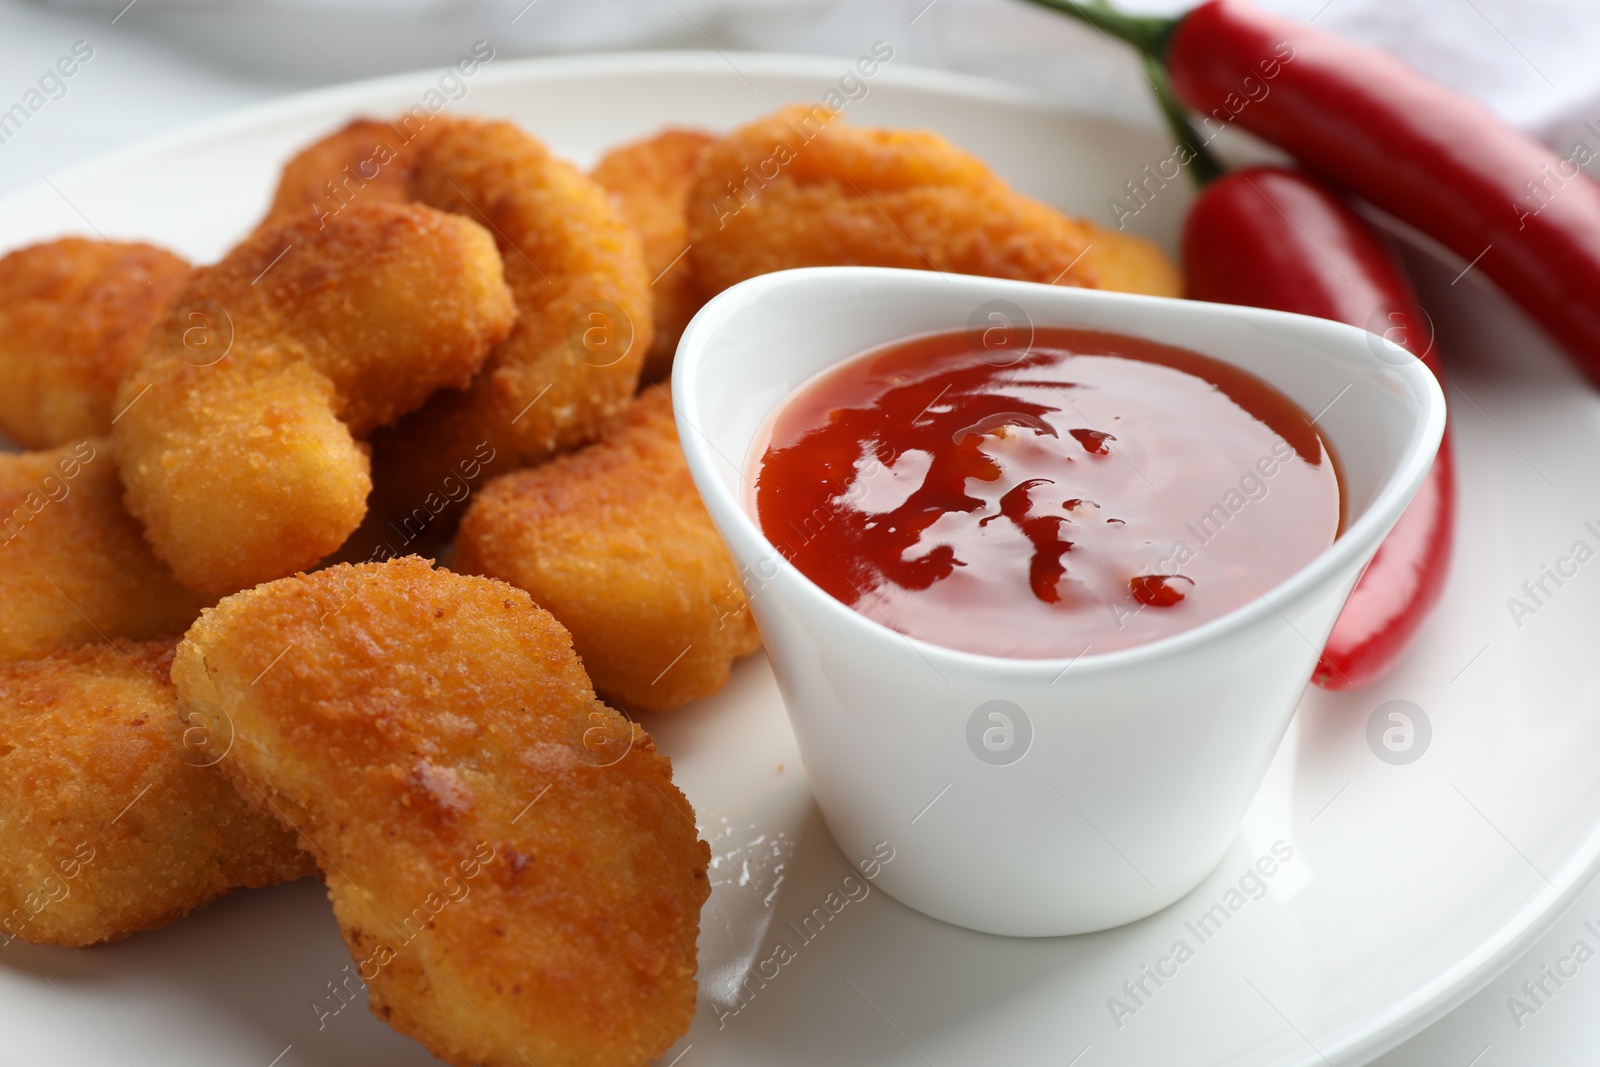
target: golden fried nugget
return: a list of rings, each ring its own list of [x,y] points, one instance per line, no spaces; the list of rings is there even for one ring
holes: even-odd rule
[[[22,447],[42,449],[110,432],[114,397],[152,326],[162,317],[192,271],[187,261],[152,245],[68,238],[21,248],[0,259],[0,430]]]
[[[358,537],[363,546],[383,540],[383,531],[424,513],[424,500],[447,498],[445,483],[462,463],[486,454],[497,471],[513,469],[580,446],[598,437],[627,406],[653,335],[649,278],[637,239],[598,185],[549,153],[543,145],[510,123],[410,115],[391,122],[359,119],[300,152],[286,166],[266,223],[307,214],[327,220],[354,204],[407,199],[474,218],[494,230],[518,308],[518,324],[467,391],[441,393],[426,408],[375,437],[375,521]],[[429,516],[434,544],[453,528],[461,509],[453,501],[442,514]]]
[[[651,277],[655,338],[641,373],[641,381],[652,382],[668,377],[679,336],[702,303],[688,253],[687,201],[701,153],[716,138],[698,130],[669,128],[651,137],[612,149],[591,171],[591,177],[609,191],[627,223],[640,238],[646,267]]]
[[[688,208],[690,255],[705,298],[743,280],[771,271],[808,266],[861,265],[934,270],[1068,285],[1105,286],[1112,281],[1129,290],[1177,296],[1182,288],[1176,268],[1149,242],[1097,228],[1016,193],[976,158],[931,132],[852,127],[827,107],[792,107],[738,129],[706,149],[701,157]]]
[[[422,559],[408,557],[379,564],[345,565],[281,580],[227,598],[195,624],[180,646],[173,672],[182,708],[233,723],[235,741],[220,765],[246,795],[259,791],[304,834],[324,872],[333,908],[375,1013],[451,1064],[623,1067],[646,1064],[686,1030],[694,1012],[696,927],[708,891],[708,846],[697,838],[693,814],[648,734],[597,700],[565,630],[523,592],[501,582],[431,569]]]
[[[237,887],[259,887],[312,874],[315,865],[274,817],[255,812],[184,737],[211,725],[180,720],[169,672],[176,639],[144,643],[95,644],[34,660],[0,665],[0,938],[82,947],[160,927]]]
[[[198,591],[221,595],[312,566],[341,545],[364,516],[370,483],[368,452],[358,439],[420,405],[439,387],[465,385],[509,327],[514,311],[491,236],[470,220],[416,205],[356,203],[324,223],[311,218],[258,232],[213,267],[199,269],[119,392],[118,404],[126,409],[114,429],[129,510],[144,523],[149,542],[182,582]]]
[[[698,495],[679,445],[668,395],[657,388],[644,391],[621,429],[594,445],[535,468],[502,476],[485,486],[472,502],[458,530],[454,568],[501,579],[525,590],[566,627],[600,696],[631,710],[662,712],[717,692],[727,683],[733,661],[756,650],[761,643],[735,567]]]
[[[496,473],[535,463],[594,440],[628,407],[653,335],[649,281],[638,242],[600,187],[511,123],[435,119],[416,141],[411,192],[418,201],[481,221],[496,235],[519,312],[516,324],[466,392],[441,392],[421,410],[374,438],[378,509],[387,516],[410,514],[465,459],[486,450]],[[438,520],[447,529],[460,515],[454,507]]]
[[[1094,227],[1090,252],[1097,275],[1097,287],[1106,290],[1178,298],[1184,294],[1184,280],[1180,269],[1155,242],[1121,231]]]
[[[40,452],[0,455],[0,662],[31,658],[113,636],[140,639],[181,633],[209,601],[181,586],[151,551],[137,522],[122,508],[122,489],[109,440],[98,437]]]
[[[269,210],[259,229],[269,229],[310,216],[321,222],[341,212],[351,202],[403,203],[408,201],[412,154],[408,149],[417,131],[373,119],[358,119],[302,150],[286,164]]]

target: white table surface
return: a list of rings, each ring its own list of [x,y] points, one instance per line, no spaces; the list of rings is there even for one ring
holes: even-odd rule
[[[227,47],[196,46],[205,36],[174,33],[171,13],[159,10],[159,1],[131,8],[113,24],[120,2],[106,10],[89,1],[59,6],[0,0],[0,111],[11,105],[76,41],[89,41],[95,54],[69,82],[66,94],[39,111],[21,131],[0,146],[0,193],[124,145],[260,100],[375,72],[362,64],[363,51],[341,52],[334,42],[319,51],[272,0],[255,0],[242,6],[283,24],[272,47],[295,50],[280,63],[245,63]],[[1580,940],[1600,950],[1600,939],[1583,927],[1588,921],[1600,928],[1600,885],[1592,885],[1544,939],[1479,994],[1421,1034],[1376,1062],[1383,1067],[1588,1067],[1600,1061],[1600,966],[1585,966],[1559,987],[1543,975]],[[973,69],[971,38],[961,38],[966,51],[949,47],[950,23],[963,17],[955,11],[945,16],[944,31],[930,27],[916,43],[915,60]],[[791,25],[781,38],[794,50],[818,50],[822,35]],[[708,35],[720,45],[750,45],[748,22],[729,31],[722,21]],[[1018,81],[1047,81],[1043,65],[1026,66],[1043,55],[1037,48],[1012,69],[1022,71]],[[700,46],[705,20],[683,26],[678,46]],[[1507,1001],[1514,996],[1531,1006],[1542,1001],[1533,1014],[1514,1016]],[[1485,0],[1463,0],[1463,19],[1475,18],[1472,9],[1496,7]],[[1543,979],[1547,993],[1530,1000],[1522,986]],[[1539,57],[1547,73],[1561,57]],[[790,2],[785,18],[806,5]],[[582,47],[585,41],[568,38],[566,47]],[[8,1062],[0,1034],[0,1063]],[[1096,73],[1079,71],[1076,78],[1093,79]],[[870,18],[860,28],[870,38]],[[944,0],[953,9],[965,0]]]

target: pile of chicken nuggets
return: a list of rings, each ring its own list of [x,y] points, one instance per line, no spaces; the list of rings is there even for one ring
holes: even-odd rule
[[[701,304],[730,285],[768,271],[819,264],[896,266],[1177,295],[1177,270],[1152,244],[1076,220],[1013,191],[976,158],[930,132],[856,128],[825,107],[792,107],[723,135],[675,128],[611,151],[586,175],[511,122],[441,116],[356,120],[290,159],[264,220],[217,263],[197,267],[153,246],[66,237],[0,258],[0,431],[25,450],[0,459],[0,939],[85,947],[157,928],[233,889],[319,875],[376,1014],[450,1064],[645,1065],[685,1033],[694,1013],[697,933],[710,853],[667,759],[628,714],[662,715],[717,692],[761,642],[737,573],[696,493],[678,444],[667,378],[678,337]]]

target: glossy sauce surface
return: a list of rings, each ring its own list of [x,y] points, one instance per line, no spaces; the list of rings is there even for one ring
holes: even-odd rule
[[[1209,621],[1262,595],[1329,546],[1341,528],[1341,495],[1335,461],[1311,418],[1276,389],[1245,371],[1186,350],[1126,336],[1063,328],[1034,328],[1025,339],[963,331],[915,337],[847,360],[800,387],[780,407],[752,454],[753,512],[767,537],[797,568],[830,595],[895,630],[953,649],[1018,658],[1068,658],[1146,643]]]

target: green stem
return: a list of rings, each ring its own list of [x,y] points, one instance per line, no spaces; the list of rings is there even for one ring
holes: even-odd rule
[[[1195,126],[1188,112],[1177,98],[1172,88],[1169,75],[1163,65],[1153,57],[1145,55],[1143,59],[1146,74],[1154,91],[1158,105],[1178,145],[1187,150],[1192,157],[1186,167],[1197,189],[1225,174],[1225,169],[1211,152]]]
[[[1118,12],[1105,3],[1083,3],[1076,0],[1029,0],[1036,4],[1065,14],[1094,27],[1109,35],[1132,45],[1147,55],[1159,59],[1164,57],[1169,42],[1178,25],[1177,19],[1149,16],[1132,16]]]

